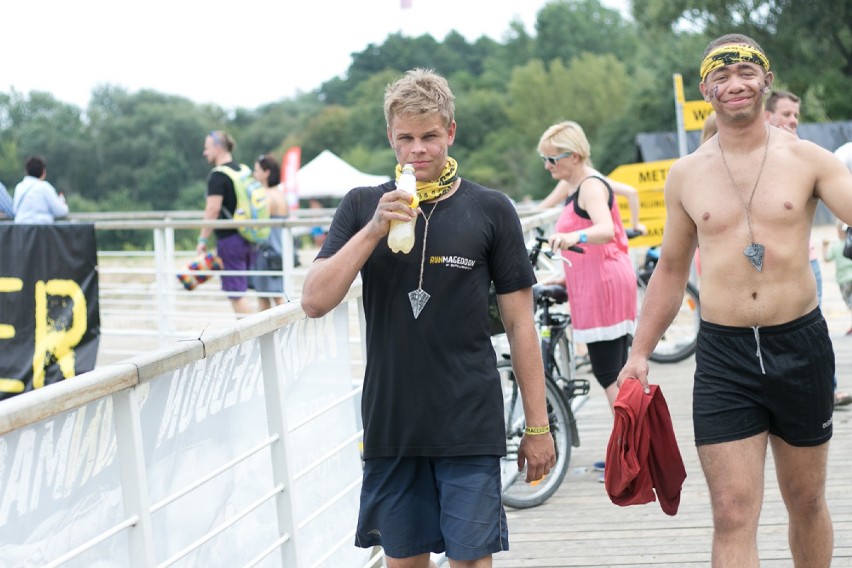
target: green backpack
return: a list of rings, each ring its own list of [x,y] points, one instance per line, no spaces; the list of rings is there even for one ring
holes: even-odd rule
[[[218,166],[212,170],[224,173],[232,180],[236,195],[236,209],[231,216],[227,210],[223,209],[225,215],[235,220],[263,220],[270,219],[270,211],[265,189],[258,181],[253,178],[251,169],[244,164],[240,164],[240,170],[236,171],[226,166]],[[238,233],[247,241],[253,243],[259,243],[268,239],[271,230],[270,226],[245,226],[238,228]]]

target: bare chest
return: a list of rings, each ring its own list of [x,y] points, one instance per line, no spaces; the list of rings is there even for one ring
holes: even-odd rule
[[[810,227],[816,202],[813,196],[813,181],[809,175],[797,172],[795,168],[768,161],[758,179],[758,163],[751,168],[740,166],[727,170],[720,161],[710,162],[693,172],[692,183],[686,189],[682,203],[687,213],[696,225],[699,241],[705,239],[746,238],[750,233],[752,239],[759,240],[761,234],[799,227]]]

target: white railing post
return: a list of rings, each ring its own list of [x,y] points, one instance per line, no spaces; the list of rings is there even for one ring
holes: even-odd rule
[[[280,228],[274,228],[273,230],[281,230],[282,256],[282,276],[284,283],[284,293],[288,301],[294,299],[296,293],[294,268],[295,270],[295,264],[294,260],[295,256],[294,236],[292,230],[288,225]]]
[[[167,241],[165,235],[165,231],[163,227],[156,227],[153,232],[154,240],[154,247],[156,278],[156,290],[155,294],[158,306],[167,306],[167,299],[168,277],[171,272],[166,249],[167,245]],[[167,338],[174,329],[173,322],[170,321],[169,311],[162,309],[157,310],[158,334],[158,342],[161,347],[166,345]]]
[[[175,265],[175,241],[174,237],[175,231],[173,227],[168,224],[169,218],[165,218],[167,223],[164,229],[164,238],[165,252],[164,257],[165,271],[163,280],[164,286],[163,294],[166,299],[166,310],[160,310],[170,314],[175,314],[176,298],[176,287],[173,286],[172,274],[172,270]],[[175,322],[169,317],[166,318],[168,332],[171,333],[175,331],[176,327]]]
[[[138,522],[127,531],[129,555],[132,568],[148,568],[155,565],[154,545],[146,469],[144,457],[140,412],[135,388],[128,388],[115,393],[113,399],[117,450],[125,515],[138,517]]]
[[[297,523],[295,517],[293,498],[293,473],[288,460],[288,448],[289,436],[285,411],[284,385],[285,379],[278,349],[275,344],[275,331],[260,337],[261,360],[269,436],[278,435],[280,439],[270,447],[272,465],[273,485],[284,484],[284,490],[276,496],[276,510],[278,522],[279,535],[283,541],[280,554],[283,566],[295,568],[299,568],[298,553]]]

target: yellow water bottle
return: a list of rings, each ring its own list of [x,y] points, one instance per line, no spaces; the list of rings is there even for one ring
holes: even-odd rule
[[[388,236],[388,245],[394,253],[401,252],[405,254],[409,253],[414,246],[416,216],[409,221],[404,221],[392,220],[390,230]],[[402,169],[402,173],[397,181],[397,188],[407,193],[411,196],[409,205],[412,209],[416,209],[419,203],[416,193],[416,180],[414,167],[410,164],[405,164]]]

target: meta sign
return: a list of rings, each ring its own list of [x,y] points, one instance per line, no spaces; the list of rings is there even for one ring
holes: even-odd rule
[[[639,196],[639,220],[648,230],[648,234],[630,240],[630,247],[642,247],[657,246],[661,244],[666,215],[665,203],[663,190],[668,172],[675,159],[621,165],[608,174],[609,178],[631,186],[637,189]],[[622,196],[616,196],[622,220],[625,226],[629,226],[631,217],[629,205],[627,199]]]

